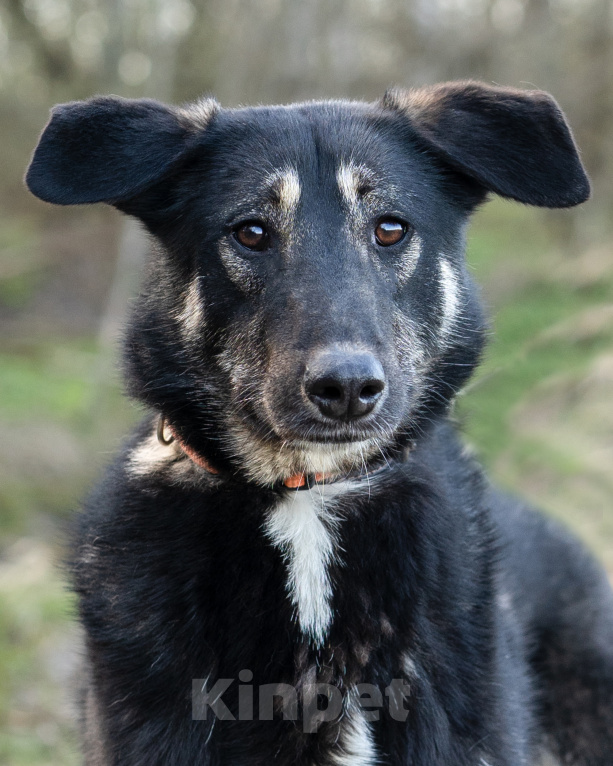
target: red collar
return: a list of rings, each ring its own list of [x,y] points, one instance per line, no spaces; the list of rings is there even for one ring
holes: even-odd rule
[[[194,450],[182,440],[177,435],[175,431],[170,424],[168,424],[164,416],[160,416],[157,427],[157,437],[159,442],[164,445],[169,445],[174,442],[184,453],[191,461],[207,472],[214,475],[218,475],[221,472],[213,466],[209,461]],[[309,483],[306,473],[297,473],[285,479],[282,483],[288,488],[295,489],[307,486]],[[321,483],[334,478],[332,474],[321,473],[317,473],[312,476],[315,483]]]

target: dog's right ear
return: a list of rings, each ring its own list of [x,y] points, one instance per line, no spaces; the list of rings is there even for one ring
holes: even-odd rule
[[[136,196],[161,179],[180,161],[193,144],[194,138],[216,111],[216,101],[201,101],[193,112],[166,106],[156,101],[143,99],[129,100],[112,96],[60,105],[54,108],[49,122],[43,132],[26,174],[26,184],[33,194],[45,201],[64,205],[103,202],[117,204]]]

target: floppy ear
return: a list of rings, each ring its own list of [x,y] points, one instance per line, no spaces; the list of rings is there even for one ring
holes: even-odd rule
[[[541,91],[528,91],[496,87],[470,81],[447,83],[415,90],[392,89],[385,94],[382,105],[403,114],[421,139],[450,166],[476,181],[486,189],[527,204],[548,207],[567,207],[581,203],[589,197],[590,186],[570,130],[562,112],[551,96]]]
[[[135,196],[160,179],[175,165],[192,145],[193,138],[215,111],[215,102],[200,102],[193,113],[146,99],[131,100],[111,96],[60,105],[54,108],[49,122],[43,132],[26,174],[26,183],[31,192],[45,201],[64,205],[101,202],[119,203]]]

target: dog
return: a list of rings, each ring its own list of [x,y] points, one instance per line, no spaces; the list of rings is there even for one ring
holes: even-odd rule
[[[124,354],[128,392],[149,411],[76,519],[70,566],[85,635],[86,666],[82,700],[85,763],[89,766],[285,766],[532,766],[545,757],[576,766],[613,764],[613,597],[606,576],[579,542],[557,524],[492,487],[458,437],[448,411],[480,360],[487,326],[479,294],[462,260],[469,216],[492,193],[527,204],[555,208],[575,206],[588,198],[590,186],[564,115],[550,95],[467,81],[410,90],[392,89],[377,103],[334,101],[223,110],[213,99],[178,108],[149,100],[98,97],[55,107],[25,176],[30,190],[44,201],[65,205],[105,202],[142,222],[154,243],[143,285],[127,329]]]

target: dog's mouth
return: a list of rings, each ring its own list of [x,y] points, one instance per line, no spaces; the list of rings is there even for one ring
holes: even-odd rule
[[[255,433],[257,437],[280,449],[306,450],[311,449],[323,450],[348,449],[358,449],[373,445],[383,446],[391,442],[395,436],[395,422],[372,415],[360,420],[345,422],[297,417],[286,420],[251,418],[244,421],[244,425]]]
[[[274,429],[274,436],[286,446],[301,448],[315,445],[319,447],[342,445],[361,444],[374,441],[384,443],[393,438],[393,431],[386,428],[375,422],[369,425],[358,427],[354,425],[345,427],[333,426],[328,427],[319,425],[304,429],[289,430],[285,429]]]
[[[263,437],[290,447],[301,448],[308,445],[326,446],[359,444],[367,442],[386,443],[393,439],[398,419],[393,413],[385,413],[379,410],[359,418],[344,420],[328,418],[318,413],[314,414],[305,407],[285,410],[273,408],[266,402],[263,408],[263,415],[252,411],[247,419],[256,432]]]
[[[227,448],[250,478],[262,484],[285,483],[288,478],[298,475],[337,477],[368,470],[371,465],[379,466],[384,459],[386,448],[393,442],[393,433],[374,422],[359,426],[352,424],[329,426],[314,423],[305,428],[276,428],[264,427],[260,422],[257,427],[243,419],[233,418],[226,432]]]

